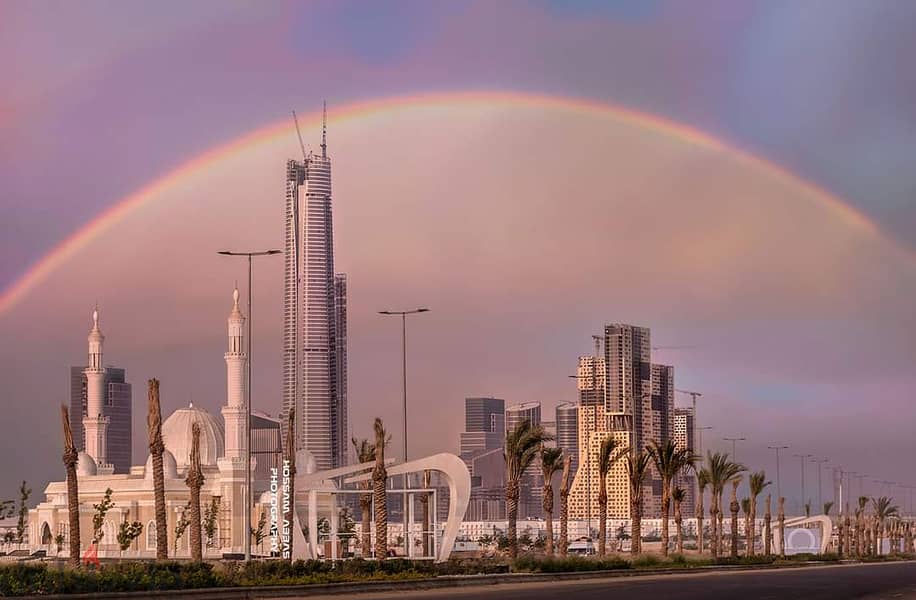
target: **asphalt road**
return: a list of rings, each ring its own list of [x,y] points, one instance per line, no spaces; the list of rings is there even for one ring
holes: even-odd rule
[[[867,565],[841,565],[732,573],[722,572],[630,577],[598,580],[490,585],[460,588],[359,594],[355,596],[361,600],[417,599],[456,600],[482,599],[505,600],[543,600],[561,598],[572,600],[624,599],[653,600],[690,599],[714,600],[791,599],[844,599],[848,598],[881,599],[916,599],[916,563],[882,563]],[[308,600],[342,598],[338,596],[308,596]]]

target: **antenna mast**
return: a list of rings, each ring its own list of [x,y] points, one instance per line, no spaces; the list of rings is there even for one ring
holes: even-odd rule
[[[303,157],[304,160],[307,160],[307,155],[306,151],[301,134],[300,128],[298,122],[297,116],[295,110],[291,110],[294,122],[298,139]]]

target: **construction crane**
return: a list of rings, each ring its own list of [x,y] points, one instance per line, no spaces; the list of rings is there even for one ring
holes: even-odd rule
[[[307,154],[302,137],[297,117],[295,110],[291,110],[293,118],[299,143],[304,160],[307,160]]]
[[[651,349],[654,350],[675,350],[690,349],[698,347],[694,345],[673,345],[671,346],[652,346]]]

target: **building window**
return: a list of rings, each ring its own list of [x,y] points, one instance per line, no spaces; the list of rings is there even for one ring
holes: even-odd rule
[[[157,534],[156,525],[155,521],[151,521],[147,524],[146,547],[147,550],[155,550],[157,543]]]

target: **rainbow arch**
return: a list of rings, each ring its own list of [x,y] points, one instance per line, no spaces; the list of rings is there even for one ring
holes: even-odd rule
[[[499,104],[543,107],[615,118],[701,147],[727,152],[735,158],[750,163],[773,176],[786,179],[806,191],[808,195],[851,226],[877,236],[882,236],[880,229],[865,215],[829,192],[774,163],[730,145],[698,129],[653,114],[641,112],[622,106],[585,99],[532,93],[497,91],[462,91],[388,97],[351,103],[331,110],[328,117],[333,121],[347,120],[379,112],[421,106],[455,104]],[[0,294],[0,316],[9,311],[40,283],[100,233],[119,221],[124,216],[150,202],[157,196],[191,175],[243,150],[266,144],[281,135],[294,135],[291,119],[284,120],[267,125],[226,143],[217,146],[189,160],[112,205],[54,247]],[[305,116],[303,122],[316,126],[321,116],[318,111]]]

